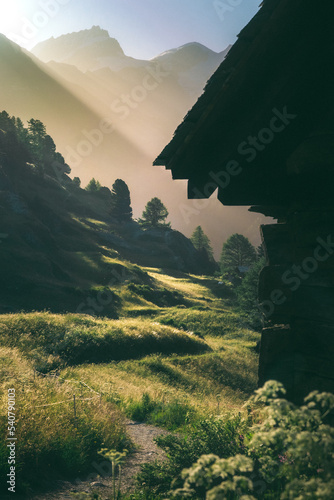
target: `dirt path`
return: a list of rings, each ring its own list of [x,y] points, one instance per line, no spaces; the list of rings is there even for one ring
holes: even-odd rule
[[[136,450],[130,455],[123,467],[121,486],[121,490],[123,494],[133,491],[135,484],[135,476],[140,470],[140,466],[145,463],[152,462],[156,460],[162,460],[166,457],[164,453],[153,441],[155,437],[168,434],[165,430],[149,425],[132,421],[128,421],[126,424],[129,437],[136,446]],[[107,499],[112,493],[112,482],[110,476],[105,477],[97,476],[96,473],[82,482],[68,482],[60,481],[55,483],[53,490],[54,491],[31,497],[31,500],[71,500],[75,499],[73,493],[85,492],[86,493],[99,493],[103,499]],[[102,465],[104,471],[108,471],[108,467]]]
[[[140,423],[128,421],[127,426],[128,434],[137,447],[137,450],[129,458],[123,472],[122,493],[125,493],[132,490],[134,486],[134,479],[137,473],[140,472],[140,467],[142,464],[152,462],[156,460],[163,461],[165,458],[165,452],[159,448],[153,440],[158,436],[168,434],[166,430],[152,426]]]

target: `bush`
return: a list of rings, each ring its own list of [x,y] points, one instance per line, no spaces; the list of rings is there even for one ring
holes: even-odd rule
[[[190,468],[183,471],[182,478],[184,482],[182,486],[175,485],[168,498],[187,498],[216,500],[242,498],[246,499],[303,500],[307,498],[327,500],[333,499],[334,445],[334,428],[328,424],[327,418],[334,409],[334,394],[313,392],[305,400],[305,404],[300,408],[280,397],[286,392],[281,384],[271,381],[256,392],[253,403],[263,403],[268,405],[260,414],[258,423],[252,427],[244,453],[222,460],[220,453],[203,456]],[[255,486],[255,477],[262,482],[257,481],[260,491]]]
[[[227,457],[244,451],[244,438],[243,433],[245,424],[239,415],[228,418],[212,418],[199,421],[191,427],[187,434],[183,436],[173,435],[161,436],[156,439],[157,444],[168,454],[168,462],[161,464],[157,463],[143,465],[141,474],[138,477],[138,484],[146,491],[154,492],[158,495],[167,493],[173,480],[179,487],[182,483],[181,478],[181,473],[184,468],[189,467],[195,462],[204,454],[215,453],[221,457]]]
[[[154,410],[156,406],[155,402],[151,400],[150,396],[145,392],[142,397],[141,401],[133,402],[129,403],[126,409],[127,416],[132,419],[136,421],[143,422],[148,419],[150,415]]]
[[[253,471],[253,464],[252,460],[242,455],[238,455],[227,459],[221,459],[217,456],[213,455],[203,455],[194,466],[183,471],[182,477],[185,481],[184,486],[170,493],[170,498],[180,499],[183,498],[193,498],[206,500],[255,500],[254,497],[248,494],[253,487],[252,481],[244,474]]]

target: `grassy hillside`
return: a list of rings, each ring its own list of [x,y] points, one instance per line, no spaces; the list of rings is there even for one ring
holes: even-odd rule
[[[152,423],[182,433],[202,418],[239,411],[256,386],[257,355],[254,349],[259,335],[247,329],[234,307],[233,296],[227,286],[220,286],[217,278],[202,275],[209,265],[186,237],[165,227],[144,230],[135,222],[120,224],[110,216],[110,192],[105,188],[95,194],[82,189],[66,175],[53,175],[45,153],[44,135],[39,146],[18,121],[0,112],[0,209],[3,221],[0,243],[1,272],[0,277],[0,384],[2,399],[0,414],[3,437],[0,447],[0,473],[6,475],[8,470],[6,441],[7,429],[7,389],[16,388],[16,418],[15,433],[19,443],[16,464],[19,490],[25,498],[39,487],[48,487],[53,479],[82,478],[91,470],[101,448],[120,451],[132,448],[123,426],[126,418]],[[25,142],[19,142],[20,133],[25,137]]]
[[[120,450],[131,449],[122,424],[127,417],[187,433],[187,426],[203,417],[238,412],[256,387],[257,371],[257,355],[254,349],[259,335],[244,328],[229,301],[216,296],[217,280],[210,278],[138,267],[137,272],[148,277],[147,285],[139,285],[134,289],[123,283],[114,287],[114,291],[120,298],[119,319],[101,318],[77,314],[57,314],[46,312],[7,314],[0,316],[1,387],[3,395],[1,421],[5,421],[5,395],[8,387],[15,386],[20,416],[17,425],[17,435],[21,443],[19,456],[20,488],[27,493],[31,487],[34,492],[42,472],[47,485],[55,477],[84,477],[101,447]],[[0,448],[0,469],[6,471],[6,448]],[[163,291],[158,300],[151,292],[155,289]],[[73,395],[76,395],[76,419],[73,410]],[[184,303],[168,306],[175,298]]]
[[[117,284],[149,285],[156,293],[156,298],[160,292],[153,277],[136,264],[156,266],[170,268],[177,267],[202,272],[200,257],[189,241],[179,233],[169,230],[144,231],[134,222],[125,227],[115,223],[108,213],[108,201],[81,189],[74,189],[69,182],[66,189],[55,182],[28,175],[20,180],[19,189],[0,192],[0,208],[3,219],[1,231],[6,237],[1,239],[0,254],[2,269],[0,280],[0,312],[9,312],[50,309],[54,312],[76,312],[81,305],[79,312],[92,311],[89,302],[98,300],[98,305],[93,308],[93,314],[118,318],[119,301],[117,294]],[[164,242],[166,234],[170,234],[179,241],[178,245]],[[168,306],[171,296],[164,300]],[[0,163],[0,185],[1,181],[1,167]]]
[[[209,350],[209,346],[193,334],[144,319],[124,319],[120,320],[94,319],[88,316],[78,315],[56,315],[48,313],[32,313],[28,314],[6,315],[0,316],[0,345],[18,347],[25,356],[30,359],[37,370],[45,372],[53,369],[57,369],[67,365],[76,365],[86,362],[92,362],[97,363],[142,357],[148,354],[158,352],[165,354],[180,353],[191,353],[195,354]]]
[[[116,406],[103,400],[83,384],[75,384],[62,378],[56,379],[36,375],[30,363],[18,348],[0,347],[1,375],[0,382],[1,396],[1,410],[0,419],[3,438],[0,442],[0,474],[3,479],[8,472],[8,450],[6,446],[7,428],[7,390],[15,387],[16,405],[16,413],[15,434],[18,444],[16,448],[16,464],[17,490],[27,495],[38,485],[44,487],[56,478],[74,478],[89,472],[92,461],[98,459],[97,451],[103,446],[121,450],[131,444],[125,434],[124,419]],[[73,394],[76,395],[77,412],[75,417],[73,406]],[[2,493],[6,493],[6,483],[2,480],[1,489]]]

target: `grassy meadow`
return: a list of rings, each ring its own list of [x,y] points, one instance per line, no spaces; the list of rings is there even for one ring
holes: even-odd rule
[[[118,319],[80,314],[54,314],[47,311],[0,315],[1,386],[3,398],[1,419],[5,430],[6,410],[6,392],[9,387],[16,387],[17,409],[17,436],[20,443],[18,459],[21,488],[27,492],[34,489],[42,473],[46,483],[54,478],[77,478],[87,474],[101,447],[118,450],[131,449],[131,444],[126,436],[124,423],[126,418],[143,421],[183,433],[187,433],[187,428],[204,418],[227,414],[237,414],[256,387],[258,356],[254,350],[260,334],[245,328],[230,298],[223,298],[216,279],[146,268],[140,268],[146,280],[141,283],[120,282],[110,290],[118,296]],[[0,470],[6,470],[6,450],[3,446],[0,450]],[[74,411],[73,395],[76,399],[76,415]]]

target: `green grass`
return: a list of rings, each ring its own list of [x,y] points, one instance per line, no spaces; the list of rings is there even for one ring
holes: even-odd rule
[[[98,263],[98,273],[105,266],[115,269],[126,278],[109,287],[113,294],[112,305],[119,319],[110,319],[111,310],[102,318],[81,314],[53,314],[49,312],[6,314],[0,316],[0,355],[3,361],[0,371],[0,383],[5,394],[9,380],[19,388],[20,410],[19,436],[23,444],[20,453],[18,470],[25,490],[37,483],[40,473],[47,481],[61,477],[79,477],[85,475],[93,460],[98,462],[97,452],[100,448],[121,449],[129,446],[122,423],[126,417],[177,431],[181,436],[188,433],[204,419],[238,413],[256,387],[258,356],[253,349],[260,335],[247,328],[230,302],[217,296],[217,281],[213,279],[138,267],[125,262],[119,268],[116,255],[96,256],[91,252],[92,268]],[[90,282],[89,297],[97,299],[107,288],[103,285]],[[144,470],[148,483],[165,472],[149,468]],[[59,379],[34,375],[34,369],[45,374],[53,370],[57,371]],[[0,448],[0,470],[6,470],[6,449]],[[75,301],[80,299],[79,288],[65,293]],[[132,498],[150,499],[150,493],[138,491]],[[90,401],[79,401],[95,395],[84,384],[103,395]],[[73,393],[77,396],[77,418],[75,422],[73,411]],[[171,476],[173,468],[166,472],[166,480]],[[159,499],[158,493],[154,493],[152,499]]]
[[[211,350],[205,342],[193,335],[168,326],[161,325],[148,319],[124,319],[120,320],[96,319],[86,315],[57,315],[44,312],[39,313],[4,315],[0,316],[0,345],[12,347],[18,347],[27,358],[33,360],[36,369],[43,372],[68,365],[75,365],[83,363],[104,363],[114,360],[121,360],[135,358],[139,358],[151,353],[161,353],[169,355],[174,353],[185,354],[191,353],[196,354]]]
[[[257,385],[257,371],[258,355],[254,352],[252,345],[225,341],[223,350],[220,345],[219,351],[197,355],[174,356],[152,355],[139,360],[130,360],[97,365],[91,364],[68,368],[61,373],[66,378],[77,380],[85,378],[88,384],[96,390],[103,392],[108,401],[115,402],[126,412],[131,416],[132,409],[143,404],[143,397],[146,393],[155,406],[151,411],[144,412],[146,421],[153,422],[152,414],[159,408],[165,413],[169,404],[180,403],[186,408],[185,413],[190,409],[190,420],[194,421],[199,417],[206,415],[226,414],[230,411],[239,410],[255,389]],[[158,425],[165,425],[161,418]],[[217,342],[217,338],[213,337],[213,345]]]
[[[140,401],[131,401],[126,404],[125,408],[125,412],[127,416],[135,421],[146,422],[159,426],[165,427],[169,430],[174,430],[182,428],[197,416],[193,408],[188,404],[182,403],[176,399],[169,401],[162,401],[151,399],[148,393],[144,393]]]
[[[186,309],[172,309],[160,315],[157,319],[161,324],[172,326],[176,328],[185,330],[204,337],[209,336],[213,336],[222,337],[227,340],[230,339],[240,339],[247,341],[254,342],[258,340],[259,335],[255,332],[246,328],[244,323],[240,318],[240,316],[231,309],[215,310],[209,308],[193,307]]]
[[[35,376],[30,364],[20,353],[18,349],[0,347],[1,375],[0,389],[2,394],[0,419],[3,438],[6,425],[6,396],[8,388],[16,388],[16,413],[17,419],[15,435],[18,443],[17,450],[16,472],[19,479],[17,483],[19,491],[27,493],[30,487],[43,486],[49,481],[58,477],[68,478],[81,477],[89,471],[92,461],[99,461],[97,451],[102,447],[121,450],[129,445],[121,415],[115,405],[101,399],[84,385],[64,380],[56,380],[49,377]],[[8,472],[7,458],[9,453],[6,447],[0,447],[0,467],[1,477],[5,477]],[[74,417],[73,394],[76,394],[76,418]]]
[[[137,479],[139,492],[143,495],[143,499],[150,498],[150,495],[154,493],[156,499],[165,499],[173,481],[175,481],[174,486],[182,486],[182,482],[180,478],[182,470],[191,466],[201,455],[214,454],[224,458],[245,452],[244,439],[244,435],[249,427],[247,416],[244,418],[240,414],[236,415],[230,415],[224,418],[208,418],[199,420],[194,424],[189,426],[187,430],[187,435],[170,435],[158,437],[156,440],[157,444],[167,453],[168,459],[164,464],[158,463],[145,464]]]

